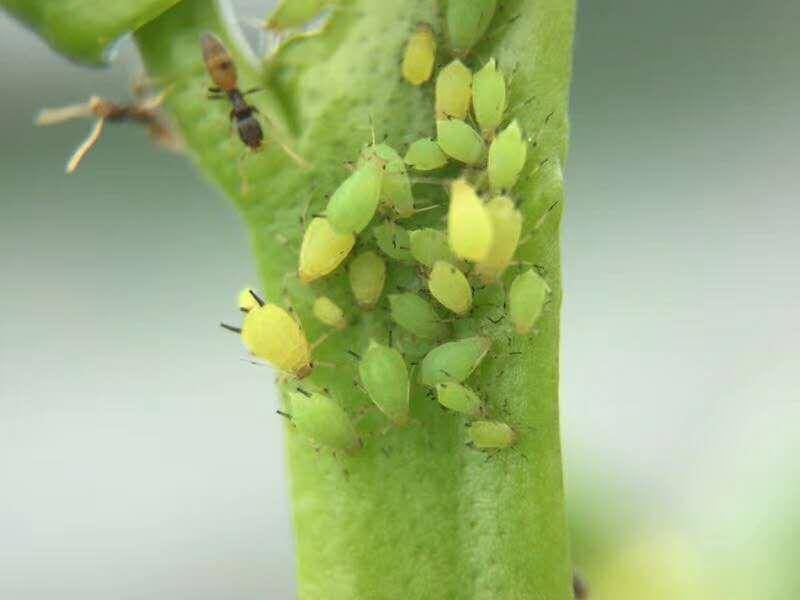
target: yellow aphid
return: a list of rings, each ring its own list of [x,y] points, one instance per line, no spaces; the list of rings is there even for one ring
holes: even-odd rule
[[[472,91],[472,72],[457,58],[440,71],[436,81],[435,94],[435,110],[437,119],[453,118],[460,119],[465,119],[471,103]]]
[[[486,259],[492,246],[493,236],[492,220],[488,210],[473,188],[463,180],[456,180],[451,187],[451,196],[448,217],[448,241],[453,252],[460,258],[474,262],[481,262]]]
[[[339,330],[344,330],[348,326],[342,309],[329,298],[325,296],[317,297],[311,310],[318,320],[327,325],[335,328]]]
[[[510,264],[518,246],[522,228],[523,215],[517,210],[513,201],[505,196],[498,196],[489,201],[486,205],[486,209],[489,213],[493,227],[493,240],[487,257],[476,266],[476,272],[485,283],[495,283]]]
[[[429,80],[434,67],[436,48],[436,39],[433,31],[428,24],[422,23],[410,37],[405,50],[402,67],[402,72],[405,79],[413,85],[420,85]]]
[[[244,318],[241,334],[244,345],[253,356],[268,362],[280,370],[297,378],[303,378],[312,372],[311,355],[311,348],[302,327],[286,310],[274,304],[266,304],[262,306],[257,306],[250,310]]]
[[[359,305],[363,308],[372,308],[378,301],[383,290],[386,276],[386,264],[382,258],[372,251],[366,251],[355,257],[350,264],[348,272],[351,289]]]
[[[260,306],[254,295],[252,289],[248,287],[241,290],[238,297],[238,306],[241,311],[245,313],[258,306]]]
[[[300,250],[299,269],[299,277],[304,283],[309,283],[330,273],[338,267],[349,253],[356,241],[353,234],[338,234],[326,219],[318,217],[312,220],[305,233]]]
[[[447,262],[439,260],[435,262],[428,281],[428,286],[432,296],[446,308],[459,315],[467,314],[472,306],[472,289],[465,275],[453,265]]]

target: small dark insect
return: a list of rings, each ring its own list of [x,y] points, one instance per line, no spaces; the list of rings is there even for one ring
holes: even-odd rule
[[[138,123],[146,126],[154,143],[158,145],[174,151],[181,150],[181,143],[161,118],[159,110],[167,94],[167,90],[157,95],[129,104],[117,104],[94,95],[85,103],[53,109],[43,109],[35,120],[37,125],[52,125],[79,118],[97,118],[96,123],[85,140],[79,145],[67,163],[66,172],[71,173],[75,171],[83,159],[96,144],[100,138],[106,122],[129,122]]]
[[[573,588],[574,596],[575,600],[589,600],[589,590],[587,585],[585,581],[577,571],[573,571]]]

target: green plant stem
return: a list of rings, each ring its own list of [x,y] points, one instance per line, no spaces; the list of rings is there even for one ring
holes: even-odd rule
[[[502,65],[516,65],[510,87],[510,110],[536,142],[515,195],[519,198],[528,237],[517,256],[538,266],[554,293],[533,335],[515,337],[507,324],[488,321],[504,314],[502,292],[488,289],[476,302],[485,304],[474,317],[457,326],[458,337],[479,332],[493,338],[493,350],[469,383],[484,394],[496,417],[509,423],[521,433],[519,445],[490,457],[465,447],[464,420],[444,411],[416,385],[411,399],[415,425],[368,437],[364,449],[350,458],[317,451],[294,431],[287,430],[300,598],[356,600],[447,598],[567,600],[571,595],[558,420],[558,320],[561,300],[559,236],[563,194],[561,169],[566,153],[566,115],[574,8],[573,0],[509,0],[503,6],[472,59],[477,65],[494,55]],[[308,315],[314,293],[328,293],[346,307],[354,325],[321,346],[314,358],[337,365],[336,370],[319,366],[312,377],[316,385],[325,386],[354,416],[366,399],[353,383],[356,368],[346,350],[364,350],[370,338],[385,340],[389,329],[386,310],[357,311],[349,304],[345,278],[340,276],[306,287],[294,279],[304,209],[310,200],[313,213],[346,175],[344,160],[354,160],[370,136],[370,124],[401,153],[416,138],[434,134],[431,85],[413,88],[400,79],[398,61],[406,36],[420,20],[442,25],[439,10],[432,0],[342,2],[322,34],[291,41],[265,66],[250,64],[234,42],[216,4],[207,0],[186,0],[138,31],[137,40],[150,74],[172,88],[167,106],[202,171],[236,202],[249,226],[267,297],[275,301],[290,298],[312,340],[325,330]],[[274,127],[271,132],[300,152],[313,166],[303,171],[274,143],[258,155],[248,155],[231,131],[226,104],[205,99],[209,81],[201,60],[198,37],[206,29],[222,34],[238,61],[242,89],[263,84],[268,91],[250,97]],[[388,286],[402,285],[410,270],[391,267]]]

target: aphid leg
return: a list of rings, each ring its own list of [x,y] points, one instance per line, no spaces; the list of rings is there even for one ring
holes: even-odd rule
[[[237,170],[241,180],[240,190],[242,195],[246,197],[250,195],[251,190],[249,180],[244,170],[244,162],[250,155],[249,149],[245,149],[240,155],[237,161]]]
[[[86,118],[94,116],[90,102],[82,103],[59,108],[47,109],[42,109],[36,117],[35,124],[39,126],[46,126],[61,123],[79,118]]]
[[[243,96],[245,96],[262,91],[266,88],[260,87],[252,87],[254,88],[250,88],[242,93]],[[257,110],[256,108],[256,112],[258,112]]]
[[[320,336],[319,338],[310,344],[310,346],[312,353],[332,335],[335,331],[328,331]]]
[[[87,137],[78,147],[68,161],[65,169],[66,173],[71,174],[76,170],[80,163],[90,150],[95,146],[101,135],[105,124],[105,118],[99,118]]]

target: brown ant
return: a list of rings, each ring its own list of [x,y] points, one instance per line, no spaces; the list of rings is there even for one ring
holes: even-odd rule
[[[97,118],[97,121],[87,137],[78,147],[68,161],[65,173],[73,173],[88,153],[96,144],[100,138],[106,122],[132,122],[145,125],[148,129],[152,140],[158,145],[174,151],[180,150],[181,144],[174,134],[163,121],[158,110],[167,95],[167,91],[131,104],[118,104],[93,95],[86,103],[51,109],[43,109],[36,119],[36,124],[41,126],[61,123],[78,118]]]
[[[264,139],[263,130],[255,115],[259,113],[257,108],[247,103],[245,96],[254,92],[261,91],[261,88],[255,88],[242,92],[238,87],[238,76],[236,66],[229,52],[220,39],[212,33],[206,31],[201,38],[201,44],[204,63],[215,86],[209,88],[209,99],[221,99],[227,97],[232,105],[230,119],[235,120],[238,134],[242,142],[254,152],[261,151]],[[283,150],[296,162],[302,166],[307,166],[306,162],[282,143]]]

